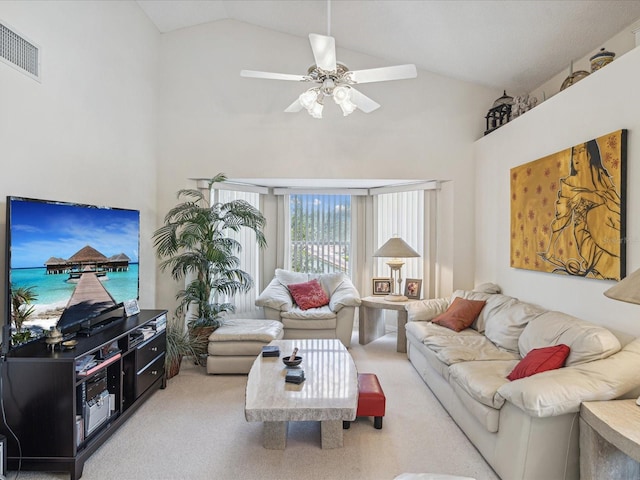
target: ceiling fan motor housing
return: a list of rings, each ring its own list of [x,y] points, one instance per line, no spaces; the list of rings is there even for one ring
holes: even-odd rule
[[[321,90],[325,95],[330,96],[332,95],[335,88],[341,85],[350,85],[355,83],[352,79],[349,69],[344,65],[336,62],[336,71],[326,71],[318,67],[315,64],[309,67],[308,72],[308,76],[310,80],[322,84]]]

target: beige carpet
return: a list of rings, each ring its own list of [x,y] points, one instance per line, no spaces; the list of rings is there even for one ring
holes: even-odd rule
[[[373,429],[373,419],[360,418],[345,432],[344,449],[321,450],[319,422],[290,422],[287,447],[284,451],[265,450],[261,444],[262,424],[245,422],[243,409],[246,375],[207,375],[203,368],[184,363],[181,373],[169,381],[167,389],[158,391],[86,463],[82,480],[212,479],[217,480],[357,480],[389,480],[403,472],[424,472],[454,474],[484,480],[499,479],[447,414],[420,378],[404,354],[395,352],[396,335],[392,332],[365,346],[359,345],[354,331],[351,351],[359,371],[376,373],[388,399],[382,430]],[[18,478],[26,480],[69,479],[68,474],[46,474],[34,472],[21,472]],[[9,479],[14,480],[16,472],[10,472]]]

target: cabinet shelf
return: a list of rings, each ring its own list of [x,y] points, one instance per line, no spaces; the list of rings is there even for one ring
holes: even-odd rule
[[[80,380],[85,380],[93,374],[105,368],[109,365],[121,358],[121,353],[117,353],[103,360],[98,360],[96,365],[92,367],[85,371],[76,372]]]
[[[151,337],[138,344],[130,341],[132,334],[140,328],[157,323],[157,319],[166,318],[166,310],[144,310],[135,315],[118,321],[89,337],[79,337],[75,350],[49,351],[43,341],[10,351],[3,366],[3,399],[8,425],[19,439],[21,450],[6,426],[0,426],[0,432],[7,437],[8,451],[7,457],[9,468],[14,470],[20,463],[22,469],[57,472],[68,471],[72,480],[81,478],[84,462],[101,445],[159,388],[165,388],[164,360],[166,345],[165,331],[156,331]],[[100,362],[81,373],[76,371],[77,366],[90,357]]]

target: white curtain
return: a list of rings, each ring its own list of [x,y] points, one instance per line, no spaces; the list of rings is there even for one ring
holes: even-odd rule
[[[374,236],[374,251],[383,245],[389,239],[396,236],[402,239],[420,254],[420,258],[409,258],[403,259],[405,263],[401,271],[403,280],[409,278],[422,280],[424,276],[424,270],[425,220],[425,190],[414,190],[381,194],[374,196],[374,219],[375,223]],[[374,269],[373,273],[375,277],[390,277],[390,268],[384,263],[390,259],[374,258]],[[400,294],[404,293],[404,280]]]
[[[257,245],[255,233],[252,230],[244,228],[238,232],[230,232],[230,236],[239,242],[242,246],[242,250],[238,255],[240,262],[240,268],[252,276],[254,283],[254,287],[249,292],[236,294],[233,298],[221,299],[218,301],[233,303],[236,308],[236,312],[228,317],[255,318],[259,316],[259,309],[255,305],[255,300],[259,292],[257,291],[260,284],[260,250]],[[260,193],[232,190],[212,189],[211,194],[211,201],[224,203],[236,200],[245,200],[256,208],[260,208]]]

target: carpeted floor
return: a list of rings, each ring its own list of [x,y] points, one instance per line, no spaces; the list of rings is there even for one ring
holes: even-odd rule
[[[167,389],[156,392],[85,464],[82,480],[162,480],[166,479],[221,480],[389,480],[403,472],[425,472],[461,475],[483,480],[499,479],[447,414],[420,378],[404,354],[395,352],[396,335],[392,332],[365,346],[359,345],[355,330],[350,350],[359,371],[376,373],[387,397],[386,414],[381,431],[373,428],[373,419],[359,418],[345,433],[344,448],[323,451],[320,447],[320,431],[318,422],[291,422],[289,428],[287,448],[283,451],[265,450],[261,444],[262,423],[246,423],[243,410],[246,375],[206,375],[204,368],[185,363],[179,375],[170,380]],[[18,480],[69,479],[68,474],[20,472]],[[14,480],[17,472],[9,472],[8,479]]]

